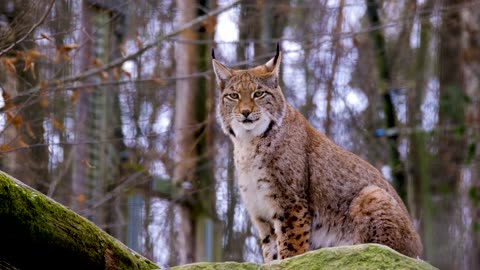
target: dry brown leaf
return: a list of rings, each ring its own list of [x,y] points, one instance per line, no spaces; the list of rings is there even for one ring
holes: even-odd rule
[[[108,73],[105,71],[103,71],[100,73],[102,81],[107,81],[108,79]]]
[[[10,97],[7,92],[6,92],[4,88],[2,91],[2,96],[4,103],[4,107],[5,111],[12,109],[15,106],[11,100]]]
[[[77,49],[79,46],[76,44],[65,44],[62,46],[62,50],[66,52],[68,52],[72,50]]]
[[[186,29],[182,31],[181,30],[181,34],[185,39],[190,40],[195,40],[196,38],[196,32],[191,29],[187,28],[189,29]]]
[[[82,162],[86,167],[90,169],[95,168],[95,166],[91,165],[88,160],[84,160],[86,159],[82,160]]]
[[[15,114],[11,112],[7,112],[6,115],[7,122],[11,122],[14,127],[18,130],[22,124],[23,123],[23,119],[21,115],[17,114],[18,115],[13,115]]]
[[[217,22],[216,17],[212,16],[209,16],[203,21],[201,25],[205,30],[208,33],[214,33],[215,31],[215,27]]]
[[[59,50],[57,49],[56,48],[54,57],[53,62],[55,63],[59,63],[60,61],[60,59],[61,55]]]
[[[113,75],[112,73],[114,80],[119,80],[120,74],[119,76],[118,67],[114,67],[116,68],[113,68]]]
[[[52,116],[51,120],[54,128],[58,130],[63,132],[64,130],[65,132],[65,128],[64,125],[57,120],[53,117]]]
[[[30,123],[27,122],[26,125],[26,129],[27,133],[32,139],[36,139],[36,137],[31,127]]]
[[[1,146],[0,144],[0,152],[8,152],[12,150],[12,148],[6,144],[2,144]]]
[[[27,66],[27,62],[25,62],[25,66],[23,71],[25,72],[29,70],[31,71],[32,77],[35,81],[36,80],[35,67],[35,63],[33,62],[28,62],[28,64]]]
[[[41,95],[39,103],[42,108],[44,109],[48,107],[49,103],[49,101],[45,95]]]
[[[132,79],[132,77],[131,73],[124,69],[121,69],[122,73],[123,73],[130,79]]]
[[[79,96],[79,91],[74,89],[73,91],[72,89],[72,94],[70,98],[70,100],[74,105],[77,101]]]
[[[39,58],[42,58],[47,56],[48,55],[39,52],[39,51],[33,49],[31,50],[27,50],[25,54],[26,56],[27,57],[32,59],[35,60]]]
[[[135,37],[135,42],[138,49],[142,49],[143,48],[143,44],[139,37],[137,37],[139,36]]]
[[[54,62],[57,63],[61,60],[59,59],[62,58],[66,61],[68,61],[72,58],[67,54],[71,51],[78,48],[79,46],[76,44],[63,44],[65,45],[58,46],[55,51],[55,53]]]
[[[81,204],[84,203],[85,199],[85,195],[83,194],[79,194],[76,198],[77,202]]]
[[[42,57],[46,57],[46,55],[39,52],[39,51],[32,49],[33,50],[28,50],[24,52],[17,52],[17,58],[23,60],[24,62],[24,67],[23,72],[30,70],[32,74],[33,79],[36,79],[35,68],[35,63],[37,59]]]
[[[98,58],[94,58],[92,62],[93,65],[97,67],[99,67],[103,66],[103,64],[102,60]]]
[[[163,85],[164,83],[164,81],[156,77],[152,76],[150,79],[155,83]]]
[[[46,89],[47,85],[45,81],[41,81],[40,84],[40,88],[39,92],[40,98],[40,106],[44,109],[49,106],[49,101],[47,97],[46,96]]]
[[[18,146],[23,148],[27,148],[30,146],[21,139],[18,139],[17,144]]]
[[[128,54],[124,44],[121,44],[119,47],[120,52],[124,55],[124,56]]]
[[[4,57],[2,58],[1,59],[2,63],[5,68],[13,75],[17,75],[17,70],[16,72],[15,63],[19,60],[15,57]]]
[[[40,33],[40,36],[45,39],[50,40],[48,41],[53,42],[53,40],[45,34],[44,33]]]

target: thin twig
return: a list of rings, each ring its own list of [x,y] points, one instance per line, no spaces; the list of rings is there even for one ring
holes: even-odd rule
[[[14,47],[25,40],[38,26],[40,26],[49,14],[55,2],[55,0],[52,0],[49,5],[48,9],[47,10],[43,15],[41,19],[35,24],[34,24],[26,34],[18,40],[14,42],[9,46],[0,52],[0,57],[9,51]]]
[[[140,56],[148,50],[156,46],[160,43],[189,29],[194,26],[199,24],[211,17],[216,16],[221,13],[233,7],[242,1],[241,0],[237,0],[228,5],[210,12],[203,16],[197,18],[182,26],[166,35],[160,37],[145,46],[134,53],[120,58],[118,58],[109,63],[97,68],[90,69],[83,73],[76,75],[67,77],[63,79],[55,81],[46,87],[48,87],[54,84],[61,84],[81,80],[91,76],[99,74],[114,67],[122,65],[125,62],[136,58]],[[40,90],[42,86],[36,86],[23,94],[33,94]]]

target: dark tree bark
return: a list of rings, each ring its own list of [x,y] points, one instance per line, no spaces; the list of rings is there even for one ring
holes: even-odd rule
[[[439,35],[438,68],[439,90],[438,131],[436,145],[437,149],[436,160],[432,163],[431,178],[432,195],[436,201],[435,206],[438,210],[433,213],[433,235],[439,235],[443,237],[434,237],[432,245],[434,249],[431,258],[426,258],[437,264],[440,269],[458,269],[463,253],[457,246],[463,245],[454,232],[460,229],[458,222],[461,218],[461,211],[459,211],[458,189],[462,179],[462,170],[466,146],[465,125],[465,91],[463,86],[462,59],[462,9],[455,8],[465,2],[456,0],[448,0],[443,2]],[[445,243],[452,243],[446,246]]]
[[[397,127],[396,121],[397,123],[391,92],[392,80],[391,69],[387,55],[385,38],[380,29],[370,32],[375,46],[377,61],[377,71],[379,75],[379,90],[383,98],[384,104],[385,126],[389,129]],[[393,184],[400,197],[406,202],[406,198],[407,192],[406,187],[405,168],[403,163],[400,158],[400,154],[398,150],[398,135],[393,135],[388,137],[389,151],[389,162],[392,170]],[[378,10],[379,8],[378,4],[376,0],[367,0],[367,12],[368,18],[372,27],[380,27],[381,23]]]
[[[409,202],[411,215],[420,221],[420,225],[419,232],[422,236],[425,253],[427,258],[431,256],[432,248],[432,206],[430,189],[431,183],[431,179],[429,175],[430,167],[429,153],[427,149],[427,134],[419,130],[409,134],[409,148],[408,157],[410,166],[409,170],[412,186],[412,194],[409,194],[410,201]],[[430,36],[431,26],[428,19],[431,13],[432,1],[428,1],[424,6],[419,9],[421,14],[420,19],[420,45],[417,52],[415,71],[415,87],[408,94],[408,107],[407,111],[408,125],[415,129],[421,126],[422,122],[422,115],[421,108],[425,93],[429,57],[428,50],[430,42]]]

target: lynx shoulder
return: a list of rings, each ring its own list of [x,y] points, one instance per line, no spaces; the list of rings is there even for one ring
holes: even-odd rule
[[[246,70],[236,70],[227,67],[213,58],[213,67],[220,94],[218,107],[222,129],[232,140],[234,147],[234,157],[239,187],[242,199],[262,241],[263,256],[266,262],[289,257],[311,250],[327,247],[365,243],[377,243],[386,245],[408,256],[416,257],[422,254],[422,245],[420,239],[413,226],[405,206],[391,185],[386,181],[378,170],[362,159],[336,145],[325,136],[313,128],[300,113],[287,103],[279,85],[279,68],[282,56],[277,45],[277,55],[265,64]]]

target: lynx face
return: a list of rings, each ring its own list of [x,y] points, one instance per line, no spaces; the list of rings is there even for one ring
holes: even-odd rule
[[[279,55],[263,65],[247,70],[234,70],[226,67],[217,61],[213,59],[213,65],[220,91],[219,110],[221,118],[222,127],[225,133],[238,138],[260,136],[275,125],[280,125],[285,114],[286,103],[278,83],[278,68],[280,60]]]

